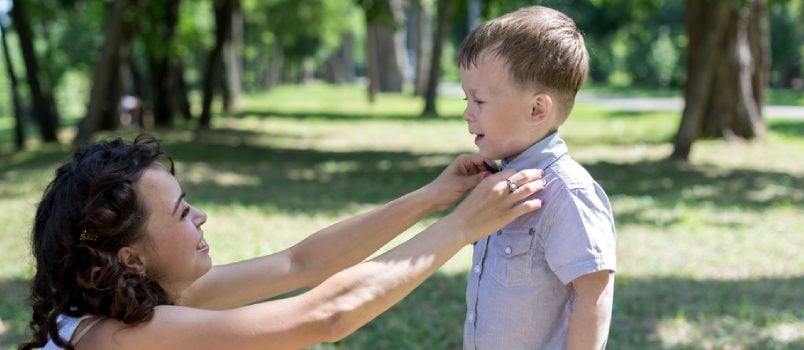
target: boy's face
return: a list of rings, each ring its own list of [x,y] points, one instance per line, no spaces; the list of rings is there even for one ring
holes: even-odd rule
[[[468,100],[463,116],[468,125],[469,132],[475,136],[475,144],[478,148],[480,156],[490,160],[503,159],[511,160],[536,142],[534,131],[541,123],[534,119],[534,93],[521,88],[510,77],[502,60],[481,53],[476,66],[460,69],[461,84]]]

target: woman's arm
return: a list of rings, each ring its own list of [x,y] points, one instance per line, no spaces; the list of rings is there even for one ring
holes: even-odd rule
[[[341,271],[308,292],[292,298],[266,302],[225,311],[211,311],[169,306],[158,307],[155,317],[144,325],[130,328],[100,329],[88,340],[94,348],[107,348],[112,349],[146,347],[153,350],[182,348],[203,349],[296,349],[316,343],[341,339],[368,322],[399,301],[465,245],[477,240],[523,214],[538,209],[542,203],[538,200],[521,201],[542,188],[541,181],[531,182],[541,176],[539,172],[526,170],[513,177],[518,183],[530,182],[511,194],[503,180],[514,172],[507,170],[486,179],[451,213],[408,241],[374,259]],[[117,341],[108,340],[113,336]]]
[[[361,261],[427,215],[450,206],[481,180],[482,159],[476,156],[460,156],[430,184],[372,210],[325,228],[286,250],[270,255],[232,264],[217,266],[187,289],[179,300],[182,305],[215,309],[223,309],[244,305],[304,287],[310,287],[316,285],[333,274]]]

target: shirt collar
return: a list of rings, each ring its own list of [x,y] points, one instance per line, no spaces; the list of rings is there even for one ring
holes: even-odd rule
[[[512,168],[518,170],[529,168],[533,168],[544,169],[548,167],[568,152],[568,148],[563,140],[559,135],[558,131],[556,131],[531,146],[515,158],[509,162],[502,160],[501,165],[501,169]]]

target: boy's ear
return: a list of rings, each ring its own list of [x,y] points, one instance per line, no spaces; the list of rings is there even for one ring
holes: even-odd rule
[[[537,123],[541,123],[547,120],[551,114],[553,109],[553,103],[552,98],[549,94],[545,93],[537,93],[532,96],[531,103],[531,111],[530,116],[532,121]]]
[[[146,265],[144,260],[142,256],[132,247],[124,246],[117,251],[117,257],[119,262],[130,272],[137,275],[145,275],[146,269]]]

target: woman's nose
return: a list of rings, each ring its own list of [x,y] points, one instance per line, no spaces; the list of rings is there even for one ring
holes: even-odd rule
[[[197,219],[197,223],[196,225],[200,227],[202,225],[206,222],[207,218],[207,215],[203,210],[197,209],[199,214],[198,213]]]

